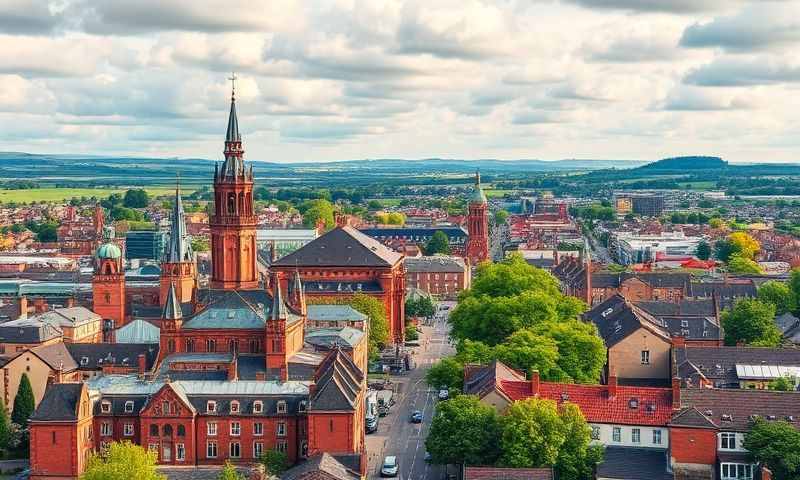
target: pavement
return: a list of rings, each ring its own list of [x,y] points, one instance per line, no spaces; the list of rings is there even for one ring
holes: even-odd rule
[[[445,314],[441,318],[433,320],[430,325],[420,325],[420,346],[414,356],[417,368],[404,375],[395,375],[390,378],[395,387],[395,404],[391,407],[388,415],[380,419],[378,431],[365,437],[369,463],[368,476],[372,479],[380,478],[380,468],[385,456],[396,455],[401,468],[397,478],[407,480],[438,480],[442,478],[443,471],[441,467],[425,463],[425,442],[437,402],[438,390],[430,389],[424,379],[426,371],[442,357],[449,356],[455,353],[448,339],[449,326]],[[413,410],[420,410],[423,414],[423,422],[419,424],[411,424],[410,419]]]

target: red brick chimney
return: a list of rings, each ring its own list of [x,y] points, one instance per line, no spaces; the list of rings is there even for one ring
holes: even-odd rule
[[[531,374],[530,389],[530,396],[537,396],[540,388],[540,374],[538,370],[533,370]]]
[[[613,398],[617,396],[618,379],[615,373],[609,376],[608,381],[608,397]]]
[[[674,348],[683,348],[686,346],[686,342],[685,337],[678,335],[671,337],[671,341],[673,349]]]
[[[137,359],[138,363],[138,372],[140,375],[144,375],[146,370],[146,359],[145,354],[139,354]]]
[[[677,410],[681,408],[680,389],[681,391],[681,380],[676,377],[672,377],[672,404],[673,410]]]
[[[70,308],[74,307],[76,302],[74,297],[69,297],[66,299],[65,306],[66,308]]]
[[[48,307],[46,302],[44,298],[35,298],[33,304],[34,302],[34,309],[35,313],[42,313],[46,312]]]
[[[350,223],[350,219],[349,215],[344,214],[340,213],[336,213],[335,220],[337,227],[344,227],[349,225]]]
[[[19,299],[19,318],[23,319],[27,318],[28,310],[28,300],[26,296],[21,296]]]
[[[227,374],[227,380],[232,381],[237,380],[238,378],[237,365],[237,360],[235,354],[233,360],[231,363],[228,367]]]
[[[325,232],[326,228],[326,225],[324,220],[320,219],[321,220],[318,220],[316,225],[317,235],[321,235]]]

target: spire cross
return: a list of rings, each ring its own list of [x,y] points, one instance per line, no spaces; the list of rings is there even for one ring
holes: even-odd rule
[[[236,72],[232,72],[232,76],[227,78],[231,81],[232,88],[232,92],[231,97],[233,100],[235,97],[235,82],[238,78],[235,73]]]

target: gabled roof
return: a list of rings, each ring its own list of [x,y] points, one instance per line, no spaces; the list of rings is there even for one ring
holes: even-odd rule
[[[167,293],[167,297],[162,316],[163,319],[174,320],[182,319],[182,311],[180,307],[180,303],[178,300],[174,282],[172,282]]]
[[[592,288],[618,288],[625,281],[631,278],[636,278],[655,288],[688,288],[691,280],[691,275],[687,273],[638,272],[640,273],[622,272],[618,273],[614,272],[594,272],[592,275]]]
[[[139,355],[144,353],[148,372],[153,368],[159,353],[159,344],[97,343],[70,343],[65,346],[80,369],[87,369],[94,370],[101,369],[104,365],[108,365],[137,368]]]
[[[691,369],[687,369],[684,364],[689,363],[707,379],[725,384],[738,384],[737,365],[800,367],[800,350],[788,348],[748,347],[725,346],[719,347],[688,346],[674,349],[675,361],[679,368],[678,373],[691,373]]]
[[[466,365],[465,370],[464,393],[481,397],[487,394],[494,389],[499,388],[502,381],[525,381],[525,375],[511,368],[499,361],[496,360],[486,366],[482,366]]]
[[[349,411],[355,408],[358,396],[361,390],[361,385],[363,381],[363,375],[359,369],[353,362],[351,358],[339,348],[334,348],[320,365],[315,376],[315,390],[310,402],[309,410],[342,411]]]
[[[637,301],[633,303],[640,308],[655,316],[698,316],[703,317],[716,315],[716,309],[713,298],[689,299],[684,298],[677,301]]]
[[[707,297],[718,296],[722,298],[753,298],[757,296],[757,287],[752,280],[743,281],[738,279],[734,281],[714,281],[690,282],[689,296],[694,297]]]
[[[681,410],[673,416],[669,424],[670,426],[696,428],[710,428],[715,429],[719,427],[712,419],[706,416],[695,407],[689,407]]]
[[[289,469],[280,476],[281,480],[357,480],[362,477],[355,472],[349,469],[330,454],[324,452],[313,456]]]
[[[183,329],[263,329],[267,318],[271,317],[274,306],[272,296],[262,289],[256,290],[204,290],[201,301],[206,304],[204,308],[188,318],[184,317]],[[292,323],[302,318],[287,309],[287,322]]]
[[[160,337],[160,328],[145,320],[137,319],[117,329],[114,333],[114,338],[116,343],[159,343]]]
[[[781,420],[788,421],[796,428],[800,428],[800,393],[765,390],[737,389],[721,389],[700,388],[696,389],[682,389],[680,397],[682,407],[694,407],[713,422],[718,425],[720,430],[737,431],[745,432],[749,430],[754,418],[760,417],[766,420]]]
[[[44,395],[35,412],[30,418],[31,421],[76,421],[78,416],[78,408],[84,383],[58,383],[48,385]]]
[[[53,370],[60,370],[66,372],[74,371],[78,366],[76,362],[63,342],[60,342],[49,345],[37,346],[30,351],[41,359]]]
[[[350,267],[382,267],[393,266],[402,260],[403,255],[392,250],[370,237],[350,226],[335,228],[317,238],[295,251],[274,262],[274,265],[284,267],[308,266],[321,267],[339,266]]]
[[[660,322],[654,317],[635,306],[617,293],[611,297],[583,314],[584,319],[592,322],[597,326],[599,334],[603,338],[607,348],[610,348],[640,329],[644,328],[668,342],[670,338],[667,332],[660,326]]]

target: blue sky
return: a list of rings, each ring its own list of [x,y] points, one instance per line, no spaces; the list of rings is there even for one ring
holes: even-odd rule
[[[436,0],[414,1],[370,0],[222,0],[3,0],[0,11],[0,151],[220,158],[230,91],[229,72],[237,71],[240,123],[249,160],[317,161],[365,158],[560,158],[653,159],[684,154],[712,154],[734,161],[800,161],[800,2],[719,0]]]

